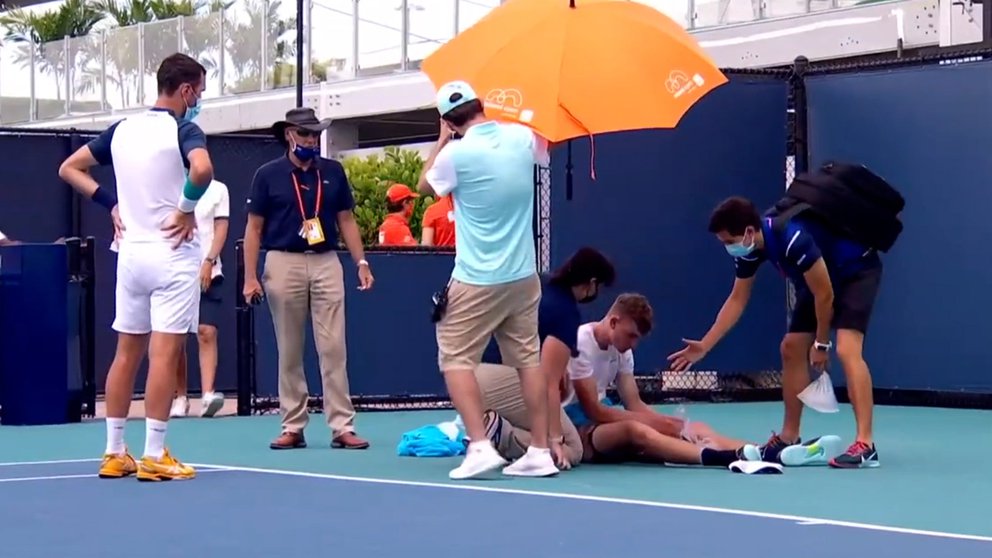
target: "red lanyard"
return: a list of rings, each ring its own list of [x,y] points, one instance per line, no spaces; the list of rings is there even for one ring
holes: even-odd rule
[[[301,215],[304,220],[307,220],[301,193],[301,187],[295,173],[291,173],[293,181]],[[322,194],[322,184],[320,171],[316,169],[317,181],[317,191],[315,209],[313,218],[317,218],[319,210],[321,206]]]

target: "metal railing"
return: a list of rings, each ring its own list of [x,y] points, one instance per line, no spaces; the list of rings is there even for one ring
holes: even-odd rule
[[[124,27],[103,28],[88,35],[39,44],[6,39],[0,46],[0,124],[6,125],[146,106],[154,102],[157,93],[155,71],[160,60],[173,52],[182,51],[200,60],[208,68],[207,99],[295,86],[296,41],[294,3],[277,0],[239,0],[232,7],[209,13]],[[306,84],[417,69],[419,61],[497,6],[498,0],[305,0],[304,80]],[[690,30],[843,7],[859,3],[855,0],[683,0],[673,13],[673,0],[639,0],[664,11]]]

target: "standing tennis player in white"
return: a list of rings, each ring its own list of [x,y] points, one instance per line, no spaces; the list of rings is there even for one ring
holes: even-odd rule
[[[163,60],[157,72],[158,99],[152,109],[117,122],[73,154],[62,165],[58,174],[76,190],[112,212],[119,249],[116,291],[116,315],[112,328],[118,332],[117,350],[106,379],[107,445],[99,475],[103,478],[120,478],[135,474],[142,482],[193,478],[196,471],[173,457],[165,446],[166,427],[176,380],[176,367],[188,334],[197,330],[200,289],[199,274],[202,254],[195,232],[195,206],[214,177],[203,131],[193,123],[205,85],[205,68],[191,57],[177,53]],[[124,445],[124,428],[133,395],[135,376],[147,350],[149,366],[145,390],[146,434],[143,458],[137,464]],[[116,176],[117,196],[97,184],[87,170],[96,165],[112,165]]]

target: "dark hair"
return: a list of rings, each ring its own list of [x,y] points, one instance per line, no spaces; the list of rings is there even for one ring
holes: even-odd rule
[[[403,210],[405,205],[409,198],[407,198],[399,202],[394,202],[387,200],[386,205],[388,213],[395,213]]]
[[[761,217],[755,205],[750,201],[742,197],[731,197],[720,203],[714,210],[711,215],[708,227],[708,231],[713,234],[726,232],[734,236],[742,236],[748,226],[756,228],[761,227]]]
[[[610,312],[622,317],[630,319],[634,322],[640,334],[645,336],[648,335],[653,328],[653,309],[645,296],[635,293],[624,293],[618,296],[611,308]]]
[[[182,53],[176,53],[169,56],[162,61],[157,71],[158,94],[172,95],[183,84],[199,85],[204,78],[206,73],[205,67],[194,59]]]
[[[480,115],[484,114],[482,102],[478,98],[463,104],[453,109],[442,116],[442,118],[454,126],[459,127],[463,126],[468,122]],[[462,98],[462,93],[457,92],[452,94],[449,100],[455,102]]]
[[[585,284],[594,279],[602,286],[611,286],[615,280],[616,276],[615,268],[605,255],[590,247],[582,247],[550,274],[550,283],[562,287],[573,287]]]

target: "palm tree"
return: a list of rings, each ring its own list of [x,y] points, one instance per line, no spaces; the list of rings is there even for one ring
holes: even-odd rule
[[[0,18],[10,42],[23,44],[16,58],[22,67],[30,68],[32,64],[55,77],[60,101],[66,82],[71,83],[73,96],[95,92],[104,81],[119,94],[120,108],[145,105],[147,100],[137,98],[143,84],[148,91],[148,76],[153,76],[161,59],[177,51],[185,52],[201,61],[213,77],[219,76],[221,56],[225,58],[235,77],[226,92],[235,93],[261,89],[261,77],[265,75],[267,88],[291,85],[296,77],[291,61],[295,58],[295,38],[286,36],[296,26],[295,18],[279,19],[281,0],[245,0],[247,19],[227,17],[234,0],[67,0],[57,10],[34,15],[17,8]],[[68,55],[63,41],[65,37],[78,38],[87,36],[102,21],[108,24],[105,43],[95,35],[71,42]],[[225,25],[225,44],[220,44],[220,25]],[[146,25],[140,34],[138,24]]]
[[[278,87],[287,85],[285,78],[284,64],[295,59],[295,37],[287,38],[287,31],[295,29],[296,23],[295,17],[279,19],[280,0],[245,0],[245,6],[248,18],[247,22],[231,21],[228,25],[226,55],[236,76],[231,85],[226,88],[226,93],[237,93],[261,90],[261,77],[266,75],[266,87]],[[265,68],[262,67],[263,49],[265,50]],[[265,31],[265,38],[263,42],[263,27]]]
[[[96,90],[103,78],[119,93],[121,108],[144,105],[149,97],[154,95],[154,90],[149,90],[147,85],[155,83],[146,78],[155,75],[159,62],[172,53],[184,52],[204,63],[208,70],[216,73],[215,64],[211,59],[204,60],[204,53],[219,42],[219,20],[211,15],[230,7],[231,1],[213,0],[209,4],[204,0],[96,0],[95,7],[115,28],[108,35],[106,54],[106,77],[101,67],[89,68],[76,87],[81,92]],[[144,79],[144,99],[138,99],[139,84]],[[205,7],[208,13],[202,17],[197,16]],[[143,65],[139,59],[139,51],[143,48]],[[144,24],[143,33],[139,33],[139,24]]]
[[[15,56],[18,64],[29,71],[34,67],[54,76],[56,86],[56,98],[62,101],[63,84],[72,81],[72,71],[81,52],[76,43],[72,43],[67,54],[64,41],[65,37],[75,38],[87,35],[102,20],[102,15],[90,0],[67,0],[56,9],[36,14],[17,8],[0,17],[0,24],[6,28],[5,38],[11,42],[20,46]]]

